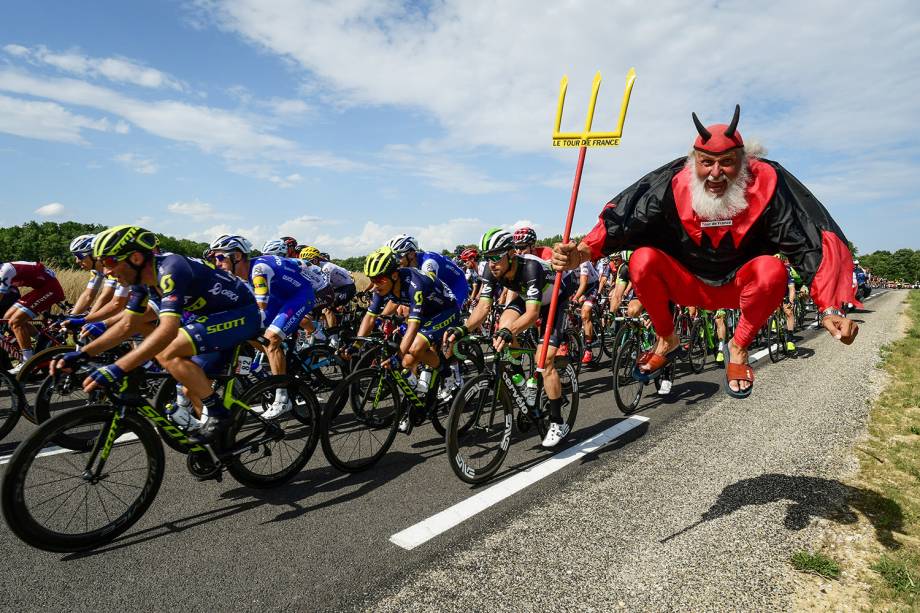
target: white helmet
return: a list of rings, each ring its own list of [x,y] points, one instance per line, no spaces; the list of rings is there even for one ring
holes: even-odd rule
[[[399,234],[390,239],[386,245],[392,249],[399,256],[405,255],[409,250],[418,251],[419,249],[418,243],[414,237],[404,234]]]
[[[284,241],[277,239],[271,239],[265,243],[260,251],[266,255],[274,255],[284,257],[288,254],[288,249]]]
[[[92,244],[96,234],[85,234],[77,237],[72,240],[69,247],[69,251],[76,257],[84,258],[92,254]]]
[[[238,235],[232,235],[224,234],[215,239],[209,246],[210,251],[232,251],[237,250],[247,255],[251,253],[252,249],[252,245],[250,241],[243,237]]]

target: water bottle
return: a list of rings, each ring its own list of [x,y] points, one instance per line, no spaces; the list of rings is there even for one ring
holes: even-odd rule
[[[537,391],[537,382],[535,378],[531,376],[526,381],[524,395],[525,400],[528,406],[533,407],[535,403]]]
[[[525,379],[522,373],[516,373],[511,376],[512,382],[526,402],[527,398],[527,393]]]

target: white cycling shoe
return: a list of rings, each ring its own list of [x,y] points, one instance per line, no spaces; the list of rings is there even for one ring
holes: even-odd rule
[[[175,408],[171,412],[167,409],[167,415],[172,422],[178,426],[187,430],[200,428],[203,422],[198,419],[188,410],[191,407],[186,407],[182,405],[173,405]]]
[[[19,373],[22,369],[26,361],[22,361],[14,367],[8,370],[8,374],[13,375],[18,375]]]
[[[566,437],[570,431],[570,426],[565,423],[559,424],[555,423],[551,423],[549,428],[542,442],[542,447],[546,448],[550,448],[554,447]]]
[[[292,406],[290,400],[285,401],[274,401],[261,415],[262,418],[271,420],[278,417],[290,411]]]

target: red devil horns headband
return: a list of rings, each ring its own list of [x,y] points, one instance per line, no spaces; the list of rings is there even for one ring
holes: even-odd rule
[[[744,146],[741,134],[736,130],[740,116],[740,105],[736,104],[733,117],[730,124],[716,124],[705,127],[693,111],[692,118],[699,135],[694,144],[694,149],[713,154],[720,154],[735,148]]]

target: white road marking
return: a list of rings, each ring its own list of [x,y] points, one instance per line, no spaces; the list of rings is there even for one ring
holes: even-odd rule
[[[39,453],[38,453],[36,457],[42,457],[60,454],[63,453],[73,453],[71,449],[62,448],[58,446],[49,446]],[[117,438],[115,444],[130,442],[136,440],[137,440],[137,435],[132,432],[129,432]],[[4,456],[0,456],[0,466],[8,463],[13,454],[11,454]]]
[[[586,440],[492,486],[485,490],[470,497],[427,519],[391,536],[389,540],[395,544],[407,550],[411,550],[538,481],[590,453],[634,428],[650,420],[646,416],[631,416]]]

